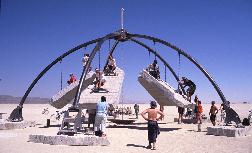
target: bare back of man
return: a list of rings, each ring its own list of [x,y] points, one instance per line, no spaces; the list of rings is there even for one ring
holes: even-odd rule
[[[145,120],[157,121],[164,117],[164,114],[159,110],[151,108],[147,109],[141,113],[141,114]],[[148,117],[145,116],[145,114],[148,114]],[[159,115],[161,116],[157,117],[159,113]]]
[[[214,105],[212,106],[211,106],[210,110],[210,114],[216,115],[218,112],[218,108]]]

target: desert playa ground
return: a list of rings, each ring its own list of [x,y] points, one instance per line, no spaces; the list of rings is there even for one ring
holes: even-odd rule
[[[86,152],[90,153],[97,152],[115,153],[120,152],[151,152],[174,153],[220,153],[224,152],[229,153],[252,153],[252,130],[250,131],[249,136],[236,138],[232,137],[218,136],[206,135],[206,127],[212,125],[208,122],[202,124],[203,132],[196,132],[198,127],[194,124],[178,124],[173,121],[174,117],[177,117],[177,107],[165,107],[165,119],[159,124],[161,132],[157,140],[157,150],[148,150],[144,147],[148,145],[146,123],[141,117],[132,125],[120,125],[113,127],[107,129],[107,136],[110,142],[110,146],[67,146],[39,144],[28,142],[28,136],[31,134],[57,134],[59,127],[42,128],[46,123],[47,116],[41,114],[42,110],[48,107],[50,112],[49,114],[55,113],[56,110],[49,105],[43,104],[24,104],[23,115],[26,120],[35,120],[37,124],[36,127],[30,127],[25,129],[7,130],[0,130],[0,153],[35,153],[39,152],[44,153],[48,152],[55,153],[71,153]],[[231,105],[237,112],[241,118],[247,117],[248,111],[252,108],[252,104],[233,104]],[[16,106],[17,105],[5,104],[0,104],[0,112],[9,113],[5,117],[5,119]],[[208,113],[210,105],[206,104],[202,106],[206,115]],[[141,111],[150,105],[140,105],[140,111]],[[55,122],[51,124],[56,125],[61,122]],[[124,105],[124,107],[129,106],[133,108],[133,105]]]

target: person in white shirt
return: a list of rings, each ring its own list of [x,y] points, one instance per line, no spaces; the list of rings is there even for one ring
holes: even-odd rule
[[[89,59],[89,54],[84,54],[84,57],[82,59],[82,63],[85,70],[86,66],[86,65]]]

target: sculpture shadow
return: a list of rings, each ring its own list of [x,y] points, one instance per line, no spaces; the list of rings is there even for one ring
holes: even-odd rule
[[[188,130],[186,131],[193,132],[199,132],[196,130]],[[207,132],[207,130],[203,130],[201,131],[200,132]]]
[[[38,128],[44,128],[57,127],[61,127],[61,124],[55,124],[57,125],[44,126]]]

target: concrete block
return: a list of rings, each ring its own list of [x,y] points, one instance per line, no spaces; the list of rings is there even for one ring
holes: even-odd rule
[[[105,96],[107,98],[107,102],[110,104],[118,104],[121,96],[122,87],[124,78],[124,71],[117,67],[115,71],[116,71],[117,76],[106,76],[106,81],[104,85],[102,88],[107,90],[109,91],[108,93],[96,92],[92,92],[92,90],[94,86],[92,85],[88,86],[85,90],[83,90],[80,97],[80,101],[79,106],[82,108],[84,108],[95,109],[96,105],[96,103],[100,101],[101,96]],[[95,104],[93,105],[91,104]],[[90,107],[92,106],[92,108]]]
[[[78,134],[73,136],[61,135],[29,135],[29,142],[38,143],[48,144],[53,145],[62,145],[79,146],[106,146],[110,144],[110,143],[106,137],[89,136],[81,134]]]
[[[0,130],[8,130],[19,129],[23,129],[29,127],[35,127],[36,123],[35,121],[28,121],[16,122],[12,122],[4,121],[6,122],[1,122],[0,125]]]
[[[139,83],[145,88],[148,92],[160,105],[167,106],[177,106],[184,107],[190,104],[190,102],[186,100],[183,96],[175,92],[175,89],[168,84],[169,83],[162,81],[164,80],[158,80],[156,79],[152,76],[145,70],[143,70],[140,74],[138,78]]]
[[[51,98],[50,104],[54,107],[58,109],[60,109],[62,108],[73,100],[78,88],[79,81],[77,81],[67,86],[63,89],[61,90]],[[87,88],[92,83],[95,78],[95,73],[92,71],[90,71],[87,75],[85,81],[83,82],[81,90],[83,90]]]
[[[212,127],[207,127],[207,134],[210,135],[221,136],[234,137],[247,136],[251,128],[252,127],[238,128],[231,126],[214,126]]]

